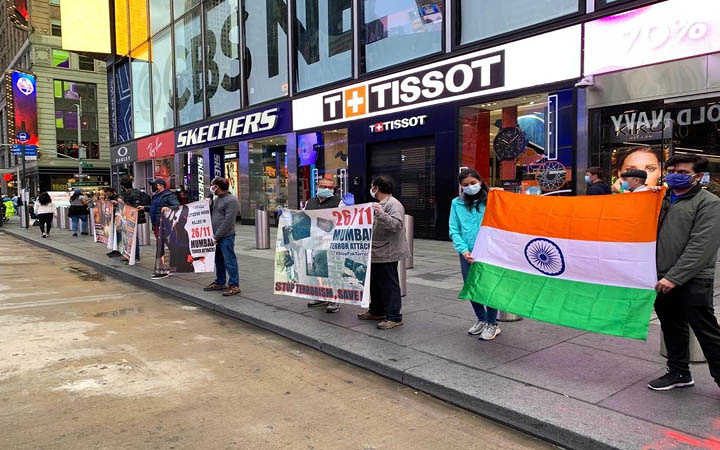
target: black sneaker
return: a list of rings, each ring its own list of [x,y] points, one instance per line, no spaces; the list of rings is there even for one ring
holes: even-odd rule
[[[115,250],[112,251],[107,253],[106,255],[109,257],[117,257],[121,256],[121,253],[119,251]]]
[[[153,273],[151,277],[151,279],[160,279],[168,277],[171,274],[167,273]]]
[[[675,388],[690,387],[694,385],[694,382],[690,374],[682,374],[678,372],[669,370],[666,374],[652,381],[648,384],[648,388],[658,391],[667,391]]]

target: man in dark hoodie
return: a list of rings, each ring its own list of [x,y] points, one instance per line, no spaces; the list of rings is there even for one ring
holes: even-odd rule
[[[150,182],[151,188],[154,193],[151,201],[150,210],[151,222],[153,227],[153,231],[157,241],[159,253],[157,259],[161,259],[164,252],[164,245],[163,238],[160,234],[160,229],[162,217],[162,209],[168,207],[174,207],[179,206],[179,202],[175,193],[167,189],[167,184],[165,180],[161,178],[157,178]],[[156,260],[156,269],[152,276],[153,279],[165,278],[170,274],[166,271],[158,270],[158,263]]]
[[[145,210],[151,205],[151,200],[148,194],[133,187],[132,180],[127,176],[123,176],[120,180],[121,191],[120,194],[120,198],[125,204],[138,209],[138,224],[142,224],[146,223],[146,219]],[[136,232],[136,246],[135,259],[138,264],[140,260],[140,248],[138,237]]]

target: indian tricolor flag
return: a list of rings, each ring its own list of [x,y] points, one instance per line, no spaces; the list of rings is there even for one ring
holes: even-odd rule
[[[472,255],[474,259],[460,298],[475,301],[508,312],[538,320],[590,331],[645,340],[655,297],[654,287],[657,282],[655,256],[657,223],[663,192],[647,192],[617,195],[562,197],[533,196],[493,190],[489,195],[486,211]]]

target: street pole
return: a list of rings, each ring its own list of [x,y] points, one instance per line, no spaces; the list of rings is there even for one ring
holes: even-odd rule
[[[22,170],[22,184],[23,190],[22,196],[23,196],[22,200],[24,207],[23,209],[24,213],[25,229],[29,228],[29,219],[28,202],[26,201],[26,197],[29,197],[29,194],[26,181],[26,167],[25,146],[24,142],[21,142],[20,147],[21,152]]]
[[[78,153],[78,171],[79,179],[82,180],[82,160],[81,149],[82,145],[81,136],[81,111],[82,113],[81,106],[81,97],[78,102],[75,106],[77,110],[77,131]]]

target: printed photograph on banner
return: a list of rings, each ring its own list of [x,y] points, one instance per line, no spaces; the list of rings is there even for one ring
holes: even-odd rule
[[[215,244],[212,227],[209,200],[202,200],[173,208],[163,208],[162,212],[156,258],[156,271],[160,273],[171,273],[214,272]]]
[[[112,244],[112,240],[115,236],[113,224],[114,220],[113,213],[113,206],[111,202],[102,200],[97,202],[91,210],[93,226],[93,233],[94,241],[104,244],[111,248]]]
[[[371,204],[362,204],[328,209],[302,211],[290,210],[283,210],[278,225],[275,259],[274,282],[274,293],[302,298],[365,306],[369,305],[369,296],[373,217]]]
[[[136,263],[135,256],[137,241],[138,209],[125,204],[122,208],[121,233],[122,241],[121,250],[122,257],[128,260],[129,265],[133,265]]]

